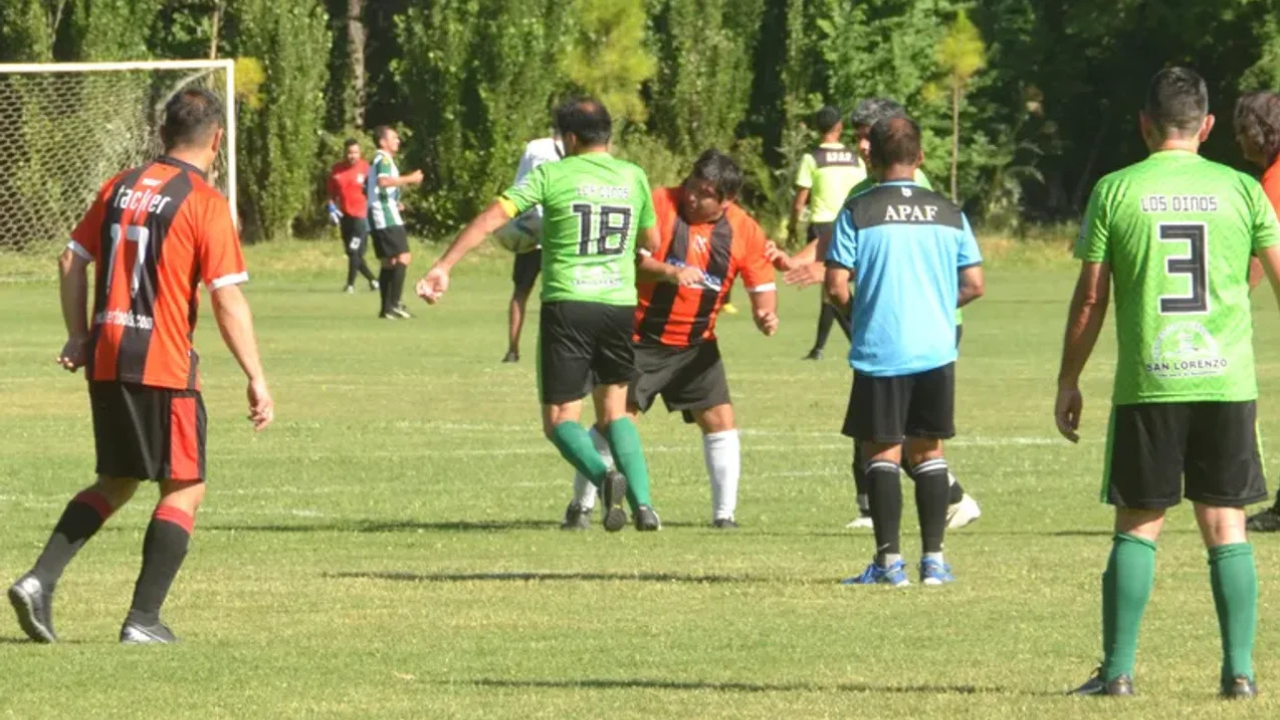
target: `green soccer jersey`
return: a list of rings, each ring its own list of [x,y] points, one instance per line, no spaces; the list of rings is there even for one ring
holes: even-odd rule
[[[823,144],[802,158],[795,180],[796,187],[810,189],[809,206],[811,223],[833,223],[852,188],[867,177],[866,170],[856,152],[840,143]]]
[[[1080,261],[1109,263],[1115,296],[1118,351],[1113,400],[1115,404],[1212,401],[1237,402],[1257,399],[1257,389],[1252,348],[1252,318],[1249,297],[1248,272],[1251,255],[1280,242],[1280,224],[1260,185],[1250,177],[1189,152],[1166,151],[1103,178],[1094,189],[1074,254]]]
[[[638,166],[603,153],[589,153],[538,166],[519,184],[507,190],[501,197],[508,210],[518,215],[538,205],[543,205],[542,260],[543,284],[541,298],[544,302],[567,301],[594,302],[618,306],[631,306],[637,303],[636,276],[637,238],[640,232],[653,227],[656,222],[648,178]]]
[[[379,150],[372,160],[367,180],[366,194],[369,204],[369,220],[372,228],[383,229],[404,225],[399,207],[400,199],[400,188],[395,186],[389,187],[380,187],[377,180],[382,177],[399,178],[399,171],[391,156]]]

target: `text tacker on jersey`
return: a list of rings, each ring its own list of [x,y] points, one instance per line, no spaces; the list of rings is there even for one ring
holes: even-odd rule
[[[775,289],[773,268],[765,254],[766,239],[760,226],[736,203],[729,204],[723,216],[714,223],[691,226],[682,219],[678,210],[681,187],[659,189],[653,193],[653,205],[663,241],[656,258],[677,266],[696,266],[704,271],[704,281],[702,287],[690,288],[663,283],[641,283],[636,318],[636,342],[684,347],[715,339],[715,321],[736,277],[741,273],[749,293],[764,292]]]
[[[636,304],[635,267],[636,239],[639,231],[653,226],[655,220],[648,181],[643,171],[633,164],[600,152],[575,155],[557,162],[540,165],[521,183],[507,190],[500,199],[512,216],[517,216],[540,204],[544,207],[543,234],[543,285],[541,297],[544,302],[573,300],[627,306]]]
[[[967,219],[953,203],[937,193],[910,182],[886,182],[849,199],[836,222],[835,236],[827,256],[827,264],[848,268],[854,275],[853,323],[855,334],[850,353],[850,364],[857,372],[875,376],[896,376],[922,372],[953,363],[957,356],[954,315],[958,296],[958,270],[981,264],[981,255]],[[913,263],[894,262],[901,253],[916,258]],[[904,242],[901,226],[908,226],[913,230]]]
[[[1078,260],[1108,263],[1114,278],[1118,356],[1113,401],[1118,404],[1170,401],[1245,401],[1257,398],[1248,294],[1249,259],[1252,253],[1280,242],[1274,211],[1256,180],[1187,151],[1154,152],[1147,160],[1102,178],[1095,190],[1075,249]]]
[[[94,381],[116,380],[172,389],[198,389],[198,357],[191,344],[198,304],[197,279],[212,289],[245,282],[248,277],[227,201],[208,184],[198,169],[166,156],[156,161],[120,174],[104,184],[93,206],[72,234],[71,250],[96,263],[89,376]],[[198,279],[185,274],[192,265],[198,268]]]

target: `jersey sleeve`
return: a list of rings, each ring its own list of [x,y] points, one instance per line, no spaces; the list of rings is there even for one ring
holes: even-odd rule
[[[639,231],[647,230],[656,224],[656,216],[652,199],[652,191],[647,177],[642,170],[637,169],[637,182],[640,193],[640,201],[637,206],[638,215],[637,220],[637,227]]]
[[[836,220],[831,243],[828,249],[825,260],[827,267],[837,267],[851,270],[856,267],[857,247],[857,230],[853,223],[852,212],[845,206],[840,212]]]
[[[100,253],[102,226],[105,220],[107,204],[117,179],[113,178],[103,185],[94,201],[71,234],[67,249],[88,262],[96,261]]]
[[[983,261],[976,237],[966,216],[962,212],[961,217],[963,224],[963,228],[958,249],[957,268],[961,270],[983,264]]]
[[[540,166],[529,173],[520,181],[514,184],[500,196],[499,200],[512,216],[520,215],[538,205],[543,204],[547,183],[547,176],[546,167]]]
[[[799,165],[794,183],[796,187],[808,189],[813,187],[813,175],[816,168],[816,163],[812,153],[806,153],[802,158]]]
[[[1094,190],[1090,198],[1084,221],[1081,226],[1074,253],[1075,258],[1082,261],[1100,263],[1109,261],[1109,213],[1107,209],[1106,192],[1104,184],[1099,184]]]
[[[913,180],[916,184],[930,190],[934,190],[934,186],[928,177],[923,171],[922,169],[917,168]]]
[[[1280,188],[1276,188],[1276,197],[1272,197],[1271,192],[1264,192],[1269,189],[1252,182],[1248,182],[1250,202],[1252,209],[1252,251],[1256,254],[1270,247],[1280,244],[1280,222],[1278,222],[1275,207],[1275,201],[1280,199]]]
[[[200,211],[203,216],[196,224],[198,228],[196,253],[200,266],[201,279],[210,291],[245,282],[249,279],[238,235],[233,222],[229,206],[224,198],[215,195],[200,204]]]
[[[750,293],[775,292],[777,288],[773,265],[766,256],[765,250],[767,241],[763,231],[755,221],[746,216],[742,223],[743,236],[744,240],[740,271],[746,290]]]

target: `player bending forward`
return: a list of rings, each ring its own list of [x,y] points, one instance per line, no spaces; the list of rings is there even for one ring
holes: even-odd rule
[[[568,156],[564,160],[541,165],[473,220],[417,286],[418,295],[433,305],[448,291],[451,267],[505,223],[540,204],[544,207],[542,310],[540,316],[538,375],[544,433],[572,466],[602,490],[607,508],[603,524],[611,532],[621,530],[627,521],[623,498],[632,501],[637,528],[655,531],[661,524],[651,507],[648,470],[636,426],[626,413],[627,385],[636,372],[631,337],[637,300],[636,273],[686,284],[701,283],[703,274],[695,268],[679,269],[639,255],[641,247],[657,248],[659,241],[648,180],[642,169],[607,153],[613,124],[607,109],[596,100],[566,102],[556,113],[556,124]],[[603,427],[619,471],[609,469],[579,420],[585,395],[593,396],[597,423]],[[636,241],[643,232],[644,246]]]
[[[686,422],[696,423],[703,433],[704,456],[710,479],[714,528],[733,529],[741,464],[739,439],[724,368],[714,330],[716,318],[739,274],[747,287],[757,328],[768,337],[778,328],[776,287],[766,239],[760,226],[734,201],[742,184],[742,171],[728,155],[710,149],[699,158],[682,186],[655,190],[652,200],[662,241],[654,258],[673,265],[698,268],[704,272],[704,282],[695,288],[641,281],[633,336],[638,375],[630,384],[626,408],[633,420],[649,410],[660,394],[669,412],[681,411]],[[591,482],[579,472],[574,479],[575,496],[565,513],[562,529],[588,529],[596,492]],[[609,447],[602,429],[594,426],[590,434],[598,452],[609,462]]]

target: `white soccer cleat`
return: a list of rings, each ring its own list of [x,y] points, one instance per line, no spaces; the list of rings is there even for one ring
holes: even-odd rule
[[[981,512],[979,505],[969,494],[965,493],[960,502],[948,506],[947,514],[947,528],[956,529],[964,527],[980,518]]]
[[[844,526],[848,529],[874,529],[874,523],[872,517],[868,515],[861,515]]]

